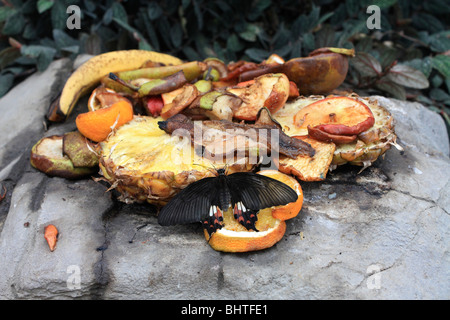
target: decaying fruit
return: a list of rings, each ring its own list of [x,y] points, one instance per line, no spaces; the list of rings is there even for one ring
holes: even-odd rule
[[[96,166],[82,167],[75,167],[69,157],[63,154],[63,135],[53,135],[51,136],[42,138],[32,147],[30,161],[31,165],[35,168],[45,173],[50,176],[55,176],[70,179],[78,179],[95,173],[98,169]]]
[[[282,155],[280,155],[278,168],[281,172],[292,175],[303,181],[321,181],[325,179],[330,166],[336,146],[334,143],[329,143],[318,141],[307,136],[294,136],[308,143],[314,148],[315,152],[313,157],[299,155],[295,160]]]
[[[121,51],[114,51],[98,55],[90,59],[82,65],[76,70],[72,74],[66,82],[59,98],[53,102],[48,111],[47,118],[51,121],[63,121],[70,114],[80,97],[89,92],[97,85],[103,77],[111,72],[119,72],[127,70],[132,70],[140,68],[142,64],[149,60],[156,62],[160,62],[169,65],[177,65],[183,62],[179,59],[169,55],[151,51],[141,50],[123,50]]]
[[[129,121],[133,118],[133,107],[130,101],[126,100],[121,100],[108,107],[102,108],[97,110],[79,114],[76,119],[76,125],[79,131],[86,137],[96,142],[102,141],[115,129]]]
[[[128,81],[142,78],[143,79],[161,79],[172,75],[180,71],[182,71],[187,81],[191,81],[195,79],[201,75],[206,69],[206,65],[202,62],[194,61],[183,63],[172,63],[172,66],[165,66],[145,68],[127,69],[128,71],[117,72],[117,76],[124,81]]]
[[[394,128],[395,122],[389,111],[379,105],[378,100],[371,98],[366,98],[354,96],[354,98],[360,100],[370,107],[375,119],[374,125],[369,129],[359,134],[356,141],[346,144],[337,145],[332,162],[332,168],[348,163],[354,165],[362,166],[364,169],[369,166],[393,146],[402,152],[403,148],[396,142],[397,137]]]
[[[307,57],[294,58],[285,62],[281,72],[285,73],[289,79],[297,84],[301,95],[308,95],[325,94],[337,88],[345,80],[348,70],[348,58],[354,55],[354,49],[330,48],[323,48],[312,51]]]
[[[283,74],[267,74],[256,78],[249,86],[241,86],[231,87],[227,89],[227,92],[235,95],[241,99],[242,103],[234,114],[234,118],[241,120],[245,120],[252,121],[256,120],[257,113],[261,108],[266,107],[273,113],[280,109],[288,99],[290,86],[288,78]]]
[[[100,168],[103,176],[121,195],[120,200],[125,202],[142,201],[157,204],[164,204],[180,190],[195,181],[210,176],[214,176],[214,172],[209,169],[214,168],[220,168],[226,166],[224,162],[213,162],[198,155],[193,148],[190,139],[168,134],[158,127],[158,122],[163,119],[143,116],[135,116],[134,119],[122,126],[104,141],[100,143]],[[228,164],[227,169],[228,173],[247,171],[252,169],[253,165],[246,163]]]
[[[244,227],[235,219],[231,208],[223,213],[223,227],[219,229],[209,237],[208,231],[204,230],[205,237],[211,247],[217,251],[230,252],[246,252],[265,249],[271,247],[283,238],[286,230],[286,225],[285,221],[298,215],[301,209],[303,202],[303,193],[300,185],[295,179],[276,170],[264,170],[257,173],[265,175],[280,181],[288,185],[296,191],[298,195],[297,201],[286,205],[263,209],[257,215],[258,219],[255,225],[259,231],[248,230]]]
[[[163,119],[167,119],[187,108],[197,97],[200,94],[196,86],[191,84],[187,84],[182,87],[182,89],[174,98],[171,102],[164,105],[161,111],[161,116]]]
[[[48,244],[50,251],[52,252],[55,250],[57,241],[58,239],[58,229],[52,224],[48,225],[44,228],[44,237],[46,240]]]
[[[373,126],[375,120],[369,107],[361,101],[347,97],[338,96],[324,99],[314,102],[298,111],[294,117],[294,124],[301,129],[309,129],[311,127],[332,135],[355,135],[367,130]]]
[[[393,145],[400,149],[402,148],[396,142],[396,137],[394,129],[394,122],[392,116],[386,109],[379,105],[376,99],[363,98],[356,95],[351,95],[348,97],[363,103],[370,109],[374,119],[374,124],[366,130],[356,135],[356,140],[350,143],[337,144],[334,151],[330,166],[330,170],[336,168],[336,166],[348,163],[365,167],[369,166],[389,149]],[[294,136],[307,136],[308,132],[307,128],[297,126],[294,122],[292,115],[307,107],[312,104],[322,100],[327,100],[325,96],[312,96],[308,97],[301,97],[291,102],[286,103],[279,111],[273,114],[273,118],[282,126],[283,130],[287,135]],[[313,171],[321,172],[324,179],[327,171],[318,170],[313,166],[309,167],[308,162],[306,162],[308,169]],[[291,167],[302,167],[301,165],[292,163]],[[299,179],[303,179],[301,175],[297,175]],[[322,149],[319,147],[316,151]]]
[[[98,166],[98,156],[94,150],[94,145],[89,141],[78,131],[74,131],[63,134],[63,154],[67,156],[71,160],[74,167],[94,167]]]

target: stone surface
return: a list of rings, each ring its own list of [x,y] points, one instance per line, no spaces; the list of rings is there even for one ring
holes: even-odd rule
[[[83,111],[86,100],[82,100],[66,123],[53,125],[45,132],[42,121],[49,103],[73,64],[67,60],[60,60],[52,64],[45,73],[35,75],[18,86],[0,101],[0,110],[8,115],[0,119],[0,133],[3,137],[0,150],[0,183],[8,188],[7,196],[0,204],[0,299],[7,299],[253,299],[450,299],[449,267],[450,183],[449,143],[444,123],[440,117],[419,104],[376,97],[394,115],[399,142],[406,149],[402,153],[393,148],[384,157],[358,175],[359,167],[343,166],[330,173],[324,182],[302,183],[305,198],[304,206],[298,217],[288,221],[285,237],[272,248],[257,252],[238,254],[215,252],[205,241],[200,224],[166,227],[158,225],[154,208],[140,204],[127,205],[116,201],[113,193],[106,192],[107,186],[89,179],[74,181],[48,177],[29,166],[29,149],[42,136],[75,130],[73,120],[77,112]],[[50,252],[43,236],[44,227],[51,223],[58,227],[60,234],[55,252]]]

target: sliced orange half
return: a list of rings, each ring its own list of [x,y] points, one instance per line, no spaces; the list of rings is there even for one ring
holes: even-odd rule
[[[228,252],[247,252],[265,249],[271,247],[283,238],[286,230],[286,225],[285,220],[290,219],[298,215],[301,209],[303,202],[303,195],[301,186],[296,179],[276,170],[265,170],[258,173],[275,179],[287,184],[297,192],[298,196],[297,201],[286,205],[263,209],[258,214],[258,219],[255,225],[259,231],[248,230],[244,227],[235,219],[231,208],[223,213],[223,225],[222,229],[218,229],[210,238],[207,231],[205,230],[205,237],[211,247],[217,251]]]

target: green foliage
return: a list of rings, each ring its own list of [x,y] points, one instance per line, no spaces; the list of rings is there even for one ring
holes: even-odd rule
[[[247,0],[175,0],[155,1],[133,0],[2,0],[0,6],[0,95],[4,94],[16,83],[32,72],[45,70],[50,62],[61,57],[74,57],[81,53],[95,54],[115,50],[137,48],[168,53],[187,60],[200,60],[213,56],[228,62],[242,59],[259,62],[265,59],[272,53],[276,53],[286,59],[308,55],[315,48],[330,46],[336,47],[355,48],[357,55],[352,60],[346,84],[351,89],[372,94],[385,94],[401,99],[410,99],[420,101],[449,119],[450,95],[450,32],[448,28],[449,2],[445,0],[347,0],[343,1],[329,0]],[[369,4],[381,7],[381,30],[368,30],[366,23],[370,15],[367,11]],[[66,9],[70,5],[77,5],[81,11],[81,29],[69,30],[66,25],[69,14]]]

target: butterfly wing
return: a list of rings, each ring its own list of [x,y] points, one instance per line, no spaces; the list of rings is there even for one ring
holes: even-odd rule
[[[208,213],[210,209],[212,200],[215,196],[214,192],[216,181],[216,177],[207,177],[190,184],[182,190],[163,207],[162,208],[158,216],[158,221],[161,225],[165,226],[179,224],[183,224],[201,221]]]
[[[297,193],[289,186],[277,180],[266,176],[253,173],[243,172],[241,173],[235,173],[227,176],[228,183],[232,198],[232,203],[233,207],[237,202],[242,202],[246,208],[253,210],[258,210],[274,206],[285,205],[291,202],[295,202],[298,198]]]
[[[162,208],[158,216],[158,222],[163,226],[179,224],[183,224],[197,222],[202,222],[203,227],[207,230],[210,235],[218,229],[222,228],[223,217],[220,204],[222,199],[228,192],[220,182],[220,179],[216,177],[208,177],[195,182],[189,185],[181,191],[170,201]]]

